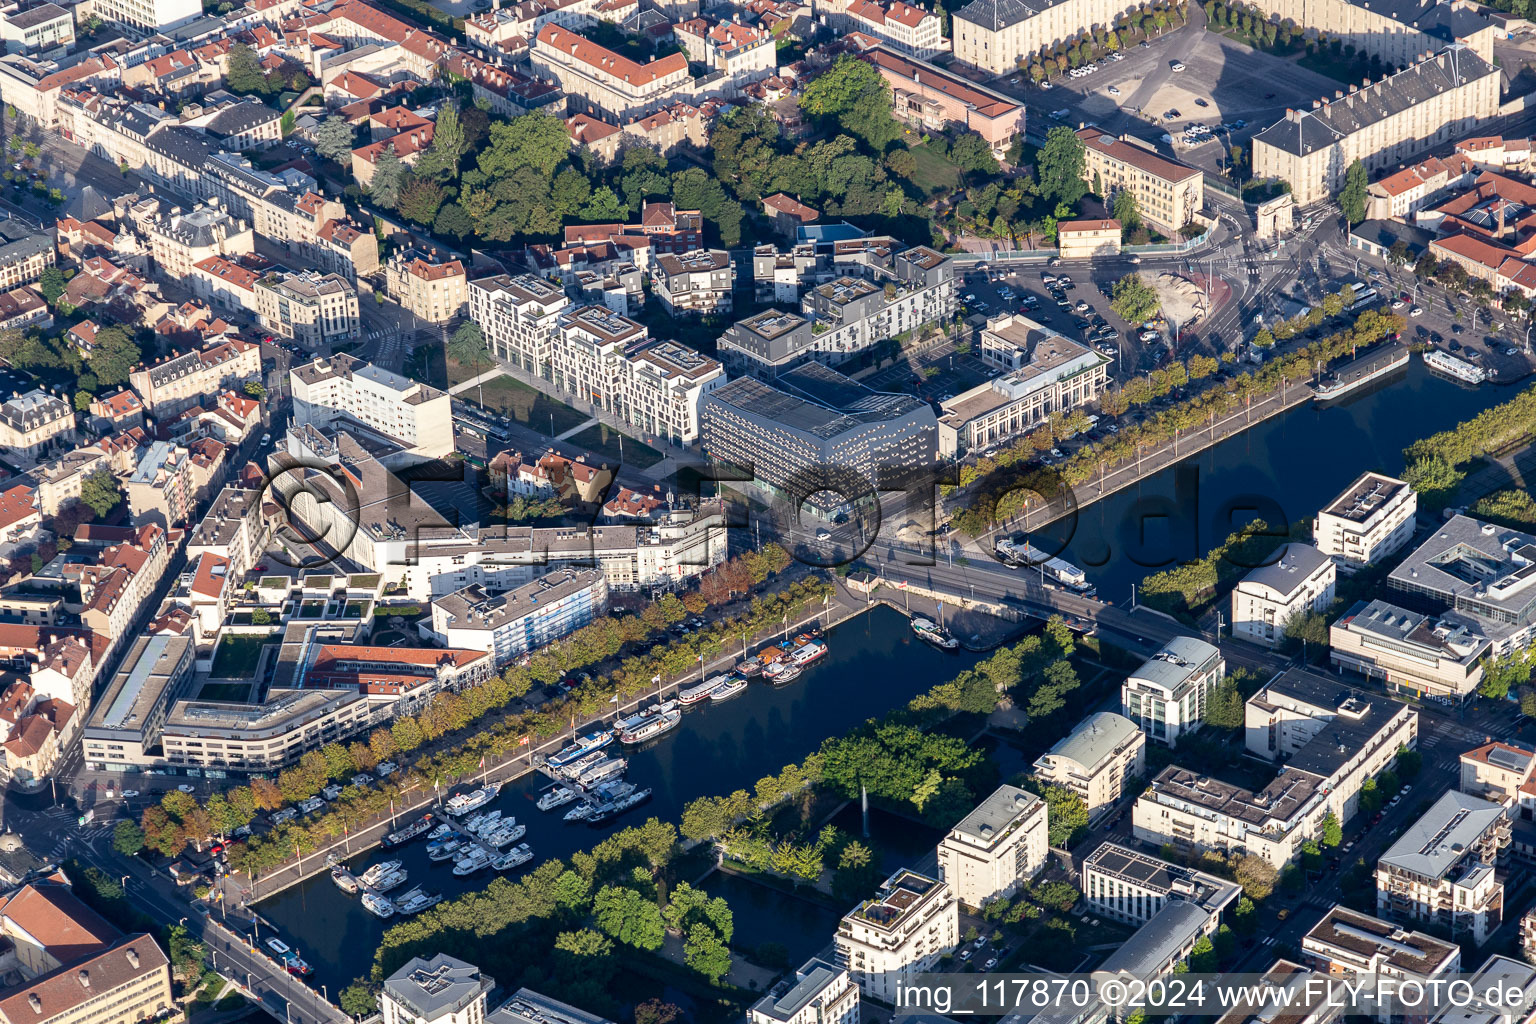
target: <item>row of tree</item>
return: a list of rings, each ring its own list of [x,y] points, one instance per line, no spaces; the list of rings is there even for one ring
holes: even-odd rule
[[[1465,477],[1468,465],[1478,459],[1536,433],[1536,387],[1528,387],[1510,400],[1485,410],[1472,419],[1412,443],[1404,452],[1407,467],[1402,475],[1419,493],[1421,502],[1432,508],[1440,508],[1449,502]]]

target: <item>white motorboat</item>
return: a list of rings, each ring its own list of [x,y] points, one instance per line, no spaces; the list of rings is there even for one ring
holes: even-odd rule
[[[623,758],[616,757],[603,760],[583,771],[577,781],[584,786],[591,786],[597,783],[621,775],[627,768],[627,761]]]
[[[593,751],[588,754],[569,763],[558,770],[565,778],[576,779],[589,767],[606,759],[608,755],[601,751]]]
[[[679,690],[676,698],[680,706],[688,706],[709,699],[711,692],[726,680],[727,675],[712,676],[707,680]]]
[[[498,827],[501,821],[502,813],[499,809],[484,815],[477,824],[466,826],[468,830],[478,836],[483,836]]]
[[[745,690],[748,684],[744,679],[734,676],[729,676],[709,694],[711,701],[721,701],[737,695]]]
[[[473,874],[488,867],[492,856],[482,847],[475,845],[468,854],[456,863],[453,869],[454,875],[462,877]]]
[[[543,794],[536,803],[537,808],[542,811],[549,811],[569,803],[577,799],[580,795],[575,789],[562,784],[558,784]]]
[[[408,872],[403,868],[399,868],[382,876],[370,885],[376,893],[386,893],[400,887],[408,880]]]
[[[365,870],[359,880],[367,886],[375,886],[381,878],[400,869],[403,862],[397,859],[382,862],[374,865]]]
[[[557,770],[586,755],[607,746],[613,740],[613,734],[606,730],[597,730],[574,741],[545,761],[548,766]]]
[[[431,841],[440,839],[452,832],[454,827],[446,822],[439,825],[428,833],[427,840]]]
[[[364,908],[381,919],[386,919],[393,916],[397,911],[396,904],[388,897],[372,893],[365,893],[362,899]]]
[[[486,805],[500,793],[501,783],[488,783],[468,793],[460,794],[450,798],[445,805],[445,809],[450,815],[459,816],[473,812]]]
[[[503,825],[486,837],[486,842],[498,849],[506,846],[522,838],[527,832],[526,825],[517,822],[513,819],[508,819]]]
[[[532,861],[534,855],[530,846],[525,843],[517,846],[493,859],[490,866],[494,870],[501,872],[510,870]]]
[[[436,905],[442,901],[444,897],[439,893],[424,893],[419,888],[396,901],[397,913],[403,916],[419,913]]]

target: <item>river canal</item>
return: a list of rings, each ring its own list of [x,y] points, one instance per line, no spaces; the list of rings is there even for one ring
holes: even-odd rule
[[[981,654],[941,652],[914,638],[902,614],[878,605],[827,632],[830,653],[780,690],[759,681],[727,703],[688,710],[680,728],[631,754],[627,779],[656,790],[652,800],[613,827],[637,823],[650,816],[677,822],[686,803],[700,795],[722,795],[739,788],[751,789],[758,779],[815,750],[828,737],[844,734],[863,720],[886,712],[977,661]],[[332,994],[371,968],[373,953],[390,923],[365,912],[358,898],[344,893],[323,872],[262,902],[256,908],[314,968],[313,984],[326,984]],[[505,787],[492,807],[525,823],[537,862],[591,847],[612,831],[562,822],[564,808],[542,814],[532,803],[548,779],[537,772]],[[430,862],[420,839],[397,851],[375,849],[348,862],[355,871],[385,859],[400,858],[409,872],[409,880],[396,894],[418,884],[451,897],[489,884],[489,872],[467,879],[451,875],[452,861]]]
[[[1469,388],[1430,374],[1416,357],[1407,369],[1371,389],[1324,406],[1302,405],[1083,510],[1070,529],[1051,528],[1069,540],[1063,556],[1085,568],[1104,597],[1121,602],[1147,572],[1200,555],[1255,514],[1286,524],[1308,517],[1365,469],[1400,473],[1406,444],[1452,425],[1515,393],[1508,387]],[[724,705],[689,710],[680,729],[632,755],[628,779],[655,789],[654,800],[620,824],[655,816],[676,822],[687,800],[753,786],[757,779],[816,749],[824,739],[894,707],[976,661],[979,655],[941,653],[916,640],[898,612],[878,606],[829,632],[830,655],[782,691],[758,682]],[[373,952],[389,923],[373,917],[322,873],[263,902],[257,908],[315,968],[313,980],[334,992],[371,968]],[[543,815],[532,804],[546,777],[535,774],[505,788],[494,806],[524,822],[537,858],[564,857],[599,841],[606,832],[561,821],[562,810]],[[378,849],[352,860],[354,871],[396,855],[405,861],[413,885],[454,896],[488,884],[486,875],[464,880],[451,875],[451,862],[431,864],[420,841],[388,854]],[[747,883],[735,880],[710,886],[740,897],[745,917],[759,918],[777,903],[766,891],[746,899]],[[808,904],[785,916],[825,924],[826,912]]]

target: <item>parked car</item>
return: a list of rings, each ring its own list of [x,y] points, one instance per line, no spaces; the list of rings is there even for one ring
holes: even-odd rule
[[[183,783],[178,785],[176,788],[181,792],[187,794],[192,794],[196,792],[196,788],[192,785]]]

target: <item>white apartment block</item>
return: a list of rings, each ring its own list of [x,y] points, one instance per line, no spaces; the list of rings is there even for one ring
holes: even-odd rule
[[[73,12],[53,3],[45,2],[23,10],[15,3],[0,12],[0,35],[8,52],[49,55],[54,52],[67,53],[76,43],[75,21]]]
[[[295,425],[308,424],[325,430],[338,419],[367,427],[423,457],[436,458],[451,454],[455,447],[450,396],[440,391],[342,353],[291,368],[289,376],[293,398]]]
[[[1106,842],[1098,847],[1082,864],[1081,887],[1090,909],[1122,923],[1138,926],[1145,925],[1171,901],[1184,900],[1200,904],[1210,913],[1219,914],[1240,895],[1240,888],[1235,882],[1192,869],[1113,842]]]
[[[601,571],[594,569],[567,569],[551,573],[522,586],[494,595],[477,584],[433,600],[431,610],[430,638],[447,647],[492,653],[497,669],[580,628],[606,613],[609,587]]]
[[[502,275],[475,280],[468,285],[469,318],[480,325],[488,347],[496,357],[532,375],[553,381],[553,348],[559,336],[560,317],[572,305],[560,285],[531,274],[515,276]]]
[[[1233,636],[1273,647],[1282,641],[1287,624],[1297,617],[1326,610],[1334,598],[1338,566],[1314,546],[1298,543],[1283,545],[1275,562],[1253,570],[1238,583],[1232,595],[1231,622]]]
[[[1352,86],[1347,94],[1338,90],[1332,99],[1315,101],[1311,110],[1288,110],[1285,118],[1253,137],[1252,164],[1254,177],[1289,182],[1296,203],[1301,207],[1332,197],[1342,186],[1347,169],[1358,158],[1371,176],[1410,160],[1422,152],[1468,134],[1499,112],[1500,70],[1465,45],[1454,44],[1360,90]]]
[[[1061,3],[1028,5],[1007,0],[973,0],[952,15],[953,49],[957,60],[999,75],[1018,70],[1021,59],[1026,61],[1038,52],[1075,39],[1095,27],[1110,28],[1121,13],[1136,10],[1136,5],[1122,0],[1065,0]]]
[[[628,57],[609,50],[574,31],[547,24],[539,30],[532,43],[529,58],[536,73],[556,80],[569,99],[568,113],[605,114],[622,124],[658,111],[680,100],[689,102],[694,96],[695,86],[685,53],[677,52],[642,65]]]
[[[1467,938],[1480,946],[1504,919],[1504,886],[1495,873],[1511,840],[1510,821],[1503,806],[1453,790],[1445,793],[1422,817],[1412,824],[1378,861],[1375,874],[1378,914],[1391,919],[1426,923],[1446,930],[1454,938]]]
[[[644,326],[603,307],[590,305],[566,313],[559,318],[560,341],[553,351],[553,383],[576,399],[611,414],[645,434],[679,444],[691,444],[699,437],[699,412],[704,397],[727,380],[719,363],[675,342],[651,341]]]
[[[656,257],[652,266],[651,277],[655,295],[670,314],[727,312],[732,308],[734,270],[729,253],[723,250],[700,250],[679,254],[663,254]]]
[[[1417,506],[1417,495],[1405,481],[1368,471],[1354,482],[1330,504],[1319,512],[1313,524],[1313,544],[1324,554],[1334,558],[1342,569],[1362,568],[1377,562],[1401,549],[1412,537]]]
[[[913,976],[932,970],[942,956],[958,945],[958,903],[946,883],[904,868],[885,881],[875,897],[864,902],[844,916],[834,937],[836,966],[847,970],[864,996],[893,1004],[898,987]]]
[[[361,332],[361,322],[357,291],[349,280],[337,273],[321,274],[311,270],[297,273],[263,275],[257,280],[255,291],[256,310],[263,328],[293,338],[308,349],[320,351],[331,345],[359,337]]]
[[[1336,977],[1374,976],[1399,980],[1421,980],[1458,973],[1461,968],[1461,950],[1459,945],[1341,906],[1335,906],[1301,939],[1304,958],[1319,970]]]
[[[415,957],[384,981],[378,1000],[383,1024],[485,1024],[487,995],[495,986],[495,980],[473,965],[440,953],[430,959]]]
[[[1091,817],[1108,809],[1123,795],[1126,782],[1144,773],[1146,737],[1135,723],[1121,715],[1110,712],[1096,712],[1083,720],[1069,735],[1058,742],[1034,763],[1034,774],[1040,781],[1070,789],[1083,799]]]
[[[938,845],[937,856],[940,879],[960,902],[976,909],[995,899],[1009,896],[1044,867],[1048,849],[1047,805],[1038,797],[1014,786],[1002,785],[953,828]]]
[[[1225,674],[1225,661],[1216,647],[1197,638],[1175,637],[1126,679],[1122,686],[1121,709],[1123,715],[1138,726],[1149,740],[1175,746],[1181,734],[1200,729],[1207,700]]]
[[[824,960],[812,958],[796,970],[792,979],[788,979],[750,1007],[747,1016],[748,1024],[859,1024],[859,987],[854,984],[847,970]]]
[[[93,13],[105,21],[112,22],[150,33],[157,32],[176,27],[201,17],[203,10],[199,0],[94,0]]]

